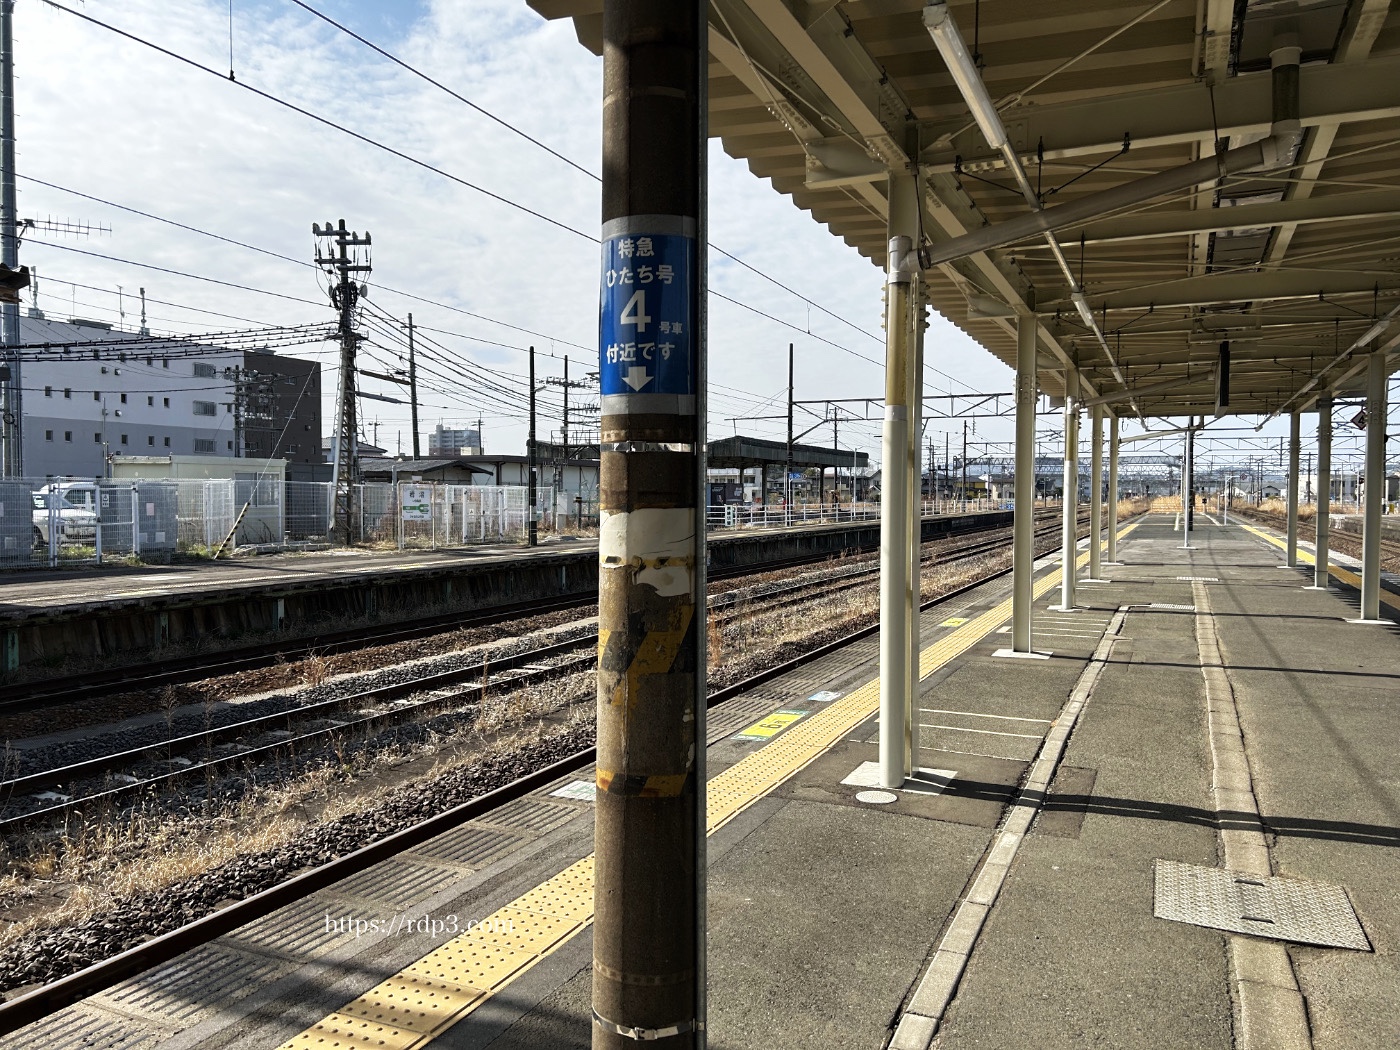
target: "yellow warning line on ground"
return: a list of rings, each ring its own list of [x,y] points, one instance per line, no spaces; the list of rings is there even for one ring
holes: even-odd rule
[[[287,1042],[279,1050],[417,1050],[472,1013],[479,1006],[587,926],[593,919],[594,856],[588,855],[495,912],[467,932],[451,940]],[[707,787],[707,831],[712,834],[830,748],[879,709],[879,678],[788,727],[780,736],[709,780]],[[920,654],[921,679],[972,648],[1010,616],[1013,604],[1009,598],[944,636]],[[1033,595],[1039,599],[1060,581],[1058,571],[1038,580]],[[1121,539],[1137,526],[1131,525],[1119,532]],[[1087,552],[1077,558],[1077,566],[1087,563]]]
[[[1361,577],[1340,566],[1329,562],[1328,574],[1360,590],[1362,586]],[[1252,534],[1258,536],[1278,548],[1286,551],[1287,547],[1286,541],[1249,525],[1241,523],[1240,527]],[[1311,564],[1316,564],[1316,556],[1298,547],[1297,558]],[[1383,589],[1380,596],[1380,603],[1400,612],[1400,604],[1388,599]]]

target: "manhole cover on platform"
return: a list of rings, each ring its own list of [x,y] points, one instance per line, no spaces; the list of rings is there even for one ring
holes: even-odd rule
[[[1316,882],[1255,875],[1159,859],[1155,862],[1154,915],[1160,918],[1217,929],[1306,944],[1364,950],[1371,947],[1343,888]]]

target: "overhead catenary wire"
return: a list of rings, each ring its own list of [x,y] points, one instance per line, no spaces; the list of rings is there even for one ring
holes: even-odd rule
[[[43,0],[47,5],[156,51],[189,66],[214,76],[315,121],[480,193],[593,243],[598,243],[598,238],[543,213],[507,198],[414,156],[273,94],[239,81],[229,81],[217,70],[139,36],[53,0]],[[733,297],[720,296],[735,305],[771,320],[778,320],[773,316]],[[880,367],[884,364],[829,340],[820,338],[824,342]],[[803,329],[786,322],[779,322],[792,329],[807,334]],[[767,279],[767,275],[748,264],[743,264]],[[934,369],[939,374],[955,382],[963,382]],[[827,309],[807,299],[820,309]],[[845,319],[833,314],[845,323]]]

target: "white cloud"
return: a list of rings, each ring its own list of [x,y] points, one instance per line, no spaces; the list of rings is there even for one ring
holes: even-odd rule
[[[340,219],[374,237],[371,301],[400,317],[411,310],[418,324],[520,347],[528,335],[388,294],[383,286],[396,287],[554,337],[533,339],[539,348],[591,368],[596,351],[597,245],[42,3],[16,10],[20,172],[310,261],[312,222]],[[591,235],[598,227],[598,184],[288,3],[237,4],[233,62],[238,81],[279,96]],[[591,170],[599,167],[601,62],[576,43],[570,22],[544,23],[520,0],[434,1],[409,23],[388,23],[342,4],[327,7],[406,60]],[[711,240],[872,333],[880,334],[880,273],[713,143],[710,174]],[[725,416],[780,413],[789,340],[798,343],[797,397],[880,396],[881,368],[716,299],[711,303],[710,368],[718,388],[712,405],[712,434],[731,433]],[[113,236],[82,240],[42,237],[71,246],[324,302],[313,271],[20,181],[20,215],[69,217],[112,225]],[[34,244],[22,256],[40,270],[43,305],[54,315],[92,315],[116,308],[115,288],[144,286],[152,297],[274,324],[329,319],[330,310],[137,269]],[[92,0],[80,10],[223,72],[228,64],[227,6],[206,0],[174,5],[155,0]],[[883,346],[722,258],[713,267],[714,288],[879,361]],[[518,451],[525,428],[460,383],[437,380],[424,396],[423,429],[486,415],[488,448]],[[928,338],[928,363],[983,389],[1010,389],[1008,371],[954,329],[937,318]],[[454,351],[514,378],[524,374],[520,351],[438,335]],[[152,327],[200,332],[237,324],[153,304]],[[381,419],[380,443],[408,442],[405,408],[367,403],[364,414]],[[878,455],[878,423],[841,429]],[[783,424],[751,422],[739,430],[777,436]],[[113,289],[113,294],[66,288],[59,278]],[[558,362],[541,361],[541,374],[558,374]],[[1005,426],[978,428],[1005,437]]]

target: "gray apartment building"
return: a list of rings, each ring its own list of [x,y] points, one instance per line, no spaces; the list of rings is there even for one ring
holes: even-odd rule
[[[476,428],[448,428],[439,423],[429,437],[429,455],[436,457],[454,457],[477,454],[481,452],[481,431]]]
[[[117,353],[110,346],[97,356],[83,345],[135,339],[136,333],[117,330],[102,322],[21,317],[21,342],[28,347],[50,346],[42,360],[25,360],[21,371],[24,474],[30,477],[68,476],[97,477],[106,475],[108,457],[158,455],[265,456],[281,451],[287,459],[308,465],[320,462],[320,364],[269,353],[207,348],[191,357],[191,343],[166,339]]]

